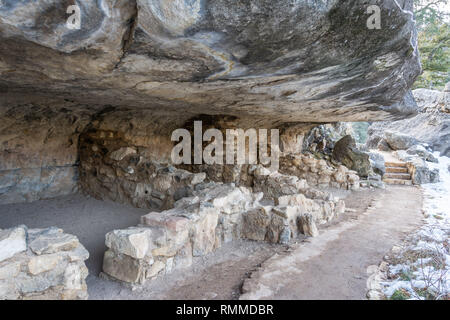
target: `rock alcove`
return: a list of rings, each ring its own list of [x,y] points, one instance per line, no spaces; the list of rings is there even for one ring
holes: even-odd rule
[[[225,241],[237,238],[283,242],[300,232],[313,235],[317,224],[329,220],[344,210],[338,200],[315,187],[330,187],[352,189],[359,187],[357,174],[343,166],[332,166],[325,161],[301,155],[304,136],[317,124],[336,122],[397,120],[416,115],[416,105],[409,90],[420,70],[411,0],[374,2],[381,8],[382,29],[367,29],[367,1],[259,1],[197,0],[157,1],[75,0],[21,1],[3,0],[0,13],[0,204],[28,202],[81,192],[103,200],[110,200],[172,216],[180,215],[166,210],[190,212],[188,221],[172,224],[160,217],[141,221],[154,232],[126,231],[109,234],[106,273],[124,281],[139,282],[175,267],[193,255],[208,253]],[[174,166],[169,158],[172,149],[171,132],[178,128],[189,128],[196,119],[213,128],[273,128],[280,129],[282,158],[280,174],[266,178],[261,167],[241,166]],[[71,5],[80,6],[81,29],[68,29],[66,8]],[[132,275],[109,269],[111,265],[120,266],[119,260],[136,267]],[[217,211],[211,216],[206,209],[193,212],[189,206],[201,206],[212,201]],[[242,207],[226,209],[234,194],[241,193]],[[203,190],[210,190],[227,199],[221,207]],[[172,232],[175,227],[175,239],[166,235],[167,243],[158,242],[158,232]],[[127,242],[136,233],[143,247],[138,250]],[[271,201],[269,210],[258,202],[265,200]],[[209,237],[194,236],[208,229]],[[302,205],[307,211],[288,209]]]

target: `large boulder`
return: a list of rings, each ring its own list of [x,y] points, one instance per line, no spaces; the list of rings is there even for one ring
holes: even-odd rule
[[[443,92],[436,90],[420,88],[413,91],[414,98],[420,110],[425,111],[429,110],[430,111],[438,111],[444,109],[445,101],[445,92]]]
[[[418,155],[412,155],[403,150],[400,150],[395,153],[399,159],[407,163],[408,169],[411,175],[413,183],[418,185],[432,183],[436,183],[440,181],[440,172],[438,168],[434,168]]]
[[[334,160],[338,161],[350,169],[356,171],[360,177],[367,177],[371,171],[371,166],[368,154],[362,152],[357,149],[355,141],[352,136],[348,135],[337,142],[333,150],[332,156]]]
[[[420,157],[426,161],[437,163],[439,162],[438,160],[432,153],[425,149],[425,147],[421,145],[416,145],[407,149],[406,152],[407,153],[411,155],[416,155]]]
[[[308,132],[305,136],[303,141],[302,152],[308,151],[314,153],[331,154],[336,142],[346,135],[354,135],[353,128],[347,123],[340,122],[336,123],[321,125],[315,127]]]
[[[402,133],[391,131],[386,131],[384,135],[384,138],[386,142],[392,150],[405,150],[417,144],[419,142],[413,137]]]
[[[414,0],[378,1],[383,27],[378,30],[368,27],[370,2],[363,0],[297,1],[275,0],[101,0],[70,0],[23,1],[2,0],[0,7],[0,156],[0,203],[35,200],[75,192],[78,186],[92,196],[156,210],[168,209],[177,200],[192,193],[188,179],[168,166],[173,145],[171,134],[178,128],[190,129],[194,120],[204,120],[205,127],[222,130],[230,128],[278,128],[281,135],[293,127],[336,122],[396,120],[416,114],[417,106],[411,98],[410,88],[421,71],[415,25],[411,15]],[[213,181],[227,181],[248,178],[235,166],[225,166],[221,172],[209,166],[209,172],[221,174]],[[74,5],[80,8],[80,27],[73,29],[66,10]],[[319,185],[329,185],[330,175],[319,176]]]
[[[439,169],[430,169],[430,167],[424,163],[422,162],[417,162],[415,165],[415,169],[412,176],[414,184],[419,184],[436,183],[440,181]]]

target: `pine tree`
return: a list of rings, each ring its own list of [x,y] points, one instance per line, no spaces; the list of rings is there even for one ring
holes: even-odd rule
[[[422,67],[424,71],[415,84],[415,88],[426,88],[442,90],[446,83],[450,81],[450,24],[449,22],[450,0],[414,0],[415,8],[415,15],[418,31],[419,49],[421,56]]]

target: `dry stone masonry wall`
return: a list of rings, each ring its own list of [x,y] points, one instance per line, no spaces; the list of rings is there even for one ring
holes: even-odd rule
[[[28,229],[25,225],[10,229],[0,230],[0,300],[6,299],[11,300],[32,300],[36,299],[43,300],[60,300],[87,299],[88,295],[85,280],[88,274],[84,261],[89,258],[89,254],[74,235],[66,234],[60,229],[55,228],[41,229]]]
[[[158,210],[170,209],[174,202],[191,194],[195,185],[203,181],[207,175],[203,173],[193,174],[184,170],[178,169],[170,165],[170,155],[173,144],[171,140],[171,128],[166,126],[161,127],[160,123],[151,113],[112,109],[98,114],[81,135],[79,144],[80,164],[80,184],[83,191],[99,199],[107,199],[122,203],[126,203],[137,207]]]
[[[327,188],[328,187],[339,188],[351,190],[355,190],[359,189],[360,183],[360,179],[356,171],[350,170],[345,166],[337,164],[336,165],[323,159],[317,159],[310,155],[296,154],[292,154],[281,158],[280,163],[280,171],[283,173],[296,176],[307,181],[310,185]]]
[[[253,192],[245,187],[237,187],[233,184],[203,183],[197,185],[191,197],[182,198],[175,203],[173,209],[161,212],[152,212],[142,217],[140,226],[119,230],[114,230],[106,235],[106,245],[108,249],[104,256],[103,271],[112,278],[127,282],[140,284],[161,274],[169,273],[173,270],[190,266],[194,257],[206,255],[222,245],[235,239],[246,239],[276,243],[289,243],[301,233],[311,237],[317,235],[317,225],[331,221],[345,210],[344,202],[323,192],[301,194],[307,187],[306,181],[301,181],[296,177],[286,176],[279,173],[271,173],[261,166],[254,170],[255,178],[262,183],[259,189],[267,191],[262,185],[270,185],[266,198],[263,192]],[[268,200],[267,205],[262,205],[263,198]]]

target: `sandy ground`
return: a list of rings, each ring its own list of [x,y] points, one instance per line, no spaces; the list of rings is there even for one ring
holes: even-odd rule
[[[340,223],[331,225],[321,231],[319,236],[293,246],[289,253],[276,255],[267,260],[258,271],[254,272],[244,283],[244,293],[240,299],[311,299],[356,300],[365,299],[367,275],[367,267],[371,265],[378,265],[382,258],[393,246],[401,241],[406,235],[419,227],[423,221],[422,209],[422,198],[420,189],[413,187],[388,186],[385,191],[379,191],[375,201],[362,214],[358,214],[361,209],[361,203],[365,201],[364,193],[355,193],[347,199],[346,203],[348,207],[357,209],[353,216]]]
[[[225,245],[215,252],[205,257],[195,259],[192,267],[163,276],[138,288],[99,277],[103,255],[105,250],[104,237],[107,232],[119,228],[124,228],[137,224],[140,216],[146,214],[147,210],[133,208],[111,202],[104,202],[78,195],[38,201],[32,203],[4,205],[0,206],[0,228],[9,228],[23,223],[32,228],[57,226],[77,236],[90,253],[90,257],[87,263],[89,274],[87,281],[90,299],[238,299],[241,293],[243,282],[252,275],[251,282],[264,270],[269,271],[273,259],[287,262],[292,261],[297,268],[296,256],[302,257],[302,274],[291,275],[288,271],[292,266],[285,265],[279,274],[271,276],[270,284],[286,281],[292,284],[279,291],[272,291],[277,298],[299,299],[308,298],[363,298],[366,277],[365,266],[378,263],[382,256],[403,233],[417,223],[420,219],[416,212],[408,218],[410,206],[419,208],[420,196],[415,187],[386,190],[365,190],[351,193],[347,191],[334,191],[335,195],[345,199],[347,207],[354,208],[328,226],[322,226],[320,239],[325,236],[326,240],[316,255],[305,255],[301,250],[317,240],[316,239],[301,241],[289,247],[249,241],[238,241]],[[365,217],[359,218],[375,199],[396,198],[398,193],[407,211],[397,204],[389,202],[381,213],[372,213],[372,220],[365,222]],[[379,235],[384,235],[372,243],[372,239]]]
[[[30,228],[45,228],[53,226],[63,229],[67,233],[76,235],[89,252],[90,256],[86,263],[90,274],[99,274],[102,267],[103,255],[106,249],[105,243],[105,234],[114,229],[126,228],[130,226],[137,225],[141,216],[149,212],[147,209],[140,209],[134,208],[108,201],[103,202],[95,199],[78,194],[65,196],[47,200],[42,200],[28,203],[0,205],[0,228],[3,229],[12,227],[23,224]]]
[[[135,289],[121,283],[99,277],[106,248],[104,244],[106,233],[112,230],[137,225],[141,216],[149,212],[145,209],[138,209],[108,201],[101,201],[80,195],[71,195],[48,200],[37,201],[30,203],[0,205],[0,229],[10,228],[20,224],[24,224],[31,228],[41,228],[56,226],[68,233],[76,235],[89,252],[90,256],[86,263],[89,270],[89,275],[87,279],[88,290],[90,299],[237,299],[240,294],[240,287],[244,280],[253,271],[264,261],[275,254],[287,250],[284,246],[274,245],[249,241],[238,241],[224,246],[215,252],[203,258],[196,258],[192,267],[186,270],[177,271],[147,283],[139,289]]]

